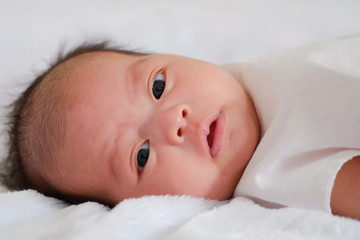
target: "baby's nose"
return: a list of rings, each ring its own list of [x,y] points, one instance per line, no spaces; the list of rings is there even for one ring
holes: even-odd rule
[[[160,121],[161,126],[160,126],[164,132],[163,132],[166,139],[165,140],[172,144],[179,144],[183,143],[185,138],[184,134],[184,130],[187,125],[187,119],[191,111],[190,107],[188,105],[184,104],[178,104],[164,111],[164,113],[160,117]]]

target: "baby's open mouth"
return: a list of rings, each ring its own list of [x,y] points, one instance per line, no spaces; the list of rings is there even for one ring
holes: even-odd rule
[[[216,157],[220,151],[222,147],[225,128],[225,115],[221,112],[211,123],[209,127],[209,129],[207,137],[207,141],[210,152],[211,157]]]
[[[214,134],[216,127],[216,120],[212,122],[209,128],[209,133],[207,137],[208,145],[210,149],[212,148],[214,140]]]

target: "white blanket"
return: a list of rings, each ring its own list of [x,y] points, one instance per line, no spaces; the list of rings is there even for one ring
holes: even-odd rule
[[[30,190],[10,193],[0,193],[0,239],[139,239],[249,239],[262,239],[266,240],[293,239],[355,240],[360,238],[360,222],[352,219],[335,216],[318,211],[311,211],[293,208],[269,209],[264,208],[245,198],[240,197],[233,199],[229,202],[218,202],[183,196],[148,196],[137,199],[129,199],[122,202],[112,209],[106,207],[100,204],[92,202],[69,206],[56,199],[46,197],[34,191]]]

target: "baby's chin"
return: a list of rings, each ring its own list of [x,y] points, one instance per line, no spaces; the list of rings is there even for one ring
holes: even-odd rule
[[[212,200],[222,201],[231,199],[233,195],[234,191],[231,191],[231,193],[217,193],[213,192],[203,196],[197,196],[195,197],[199,197]]]
[[[169,194],[171,197],[171,195],[176,196],[181,196],[181,195],[194,197],[208,199],[212,200],[223,201],[231,199],[233,196],[234,190],[230,191],[226,191],[228,192],[220,191],[209,191],[208,193],[204,194],[190,194],[192,193],[186,194]],[[126,197],[122,199],[96,199],[96,201],[111,207],[113,207],[124,200],[125,200],[132,197]],[[164,194],[162,195],[156,195],[159,196],[164,196],[168,194]],[[146,196],[147,195],[136,197],[139,198]]]
[[[228,185],[223,188],[217,189],[213,189],[202,195],[199,195],[195,197],[199,197],[207,199],[222,201],[231,199],[233,196],[237,184],[232,184],[232,186]]]

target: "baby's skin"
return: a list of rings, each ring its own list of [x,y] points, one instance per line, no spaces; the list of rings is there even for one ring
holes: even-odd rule
[[[66,80],[61,84],[72,84],[63,96],[73,100],[66,112],[66,132],[63,145],[54,165],[59,170],[46,173],[48,183],[62,192],[100,201],[112,205],[126,198],[163,194],[186,195],[222,200],[230,198],[259,142],[259,127],[256,111],[251,100],[237,80],[221,67],[201,61],[173,55],[148,55],[142,56],[126,55],[114,52],[93,52],[80,55],[70,59],[56,67],[58,71],[66,71]]]

